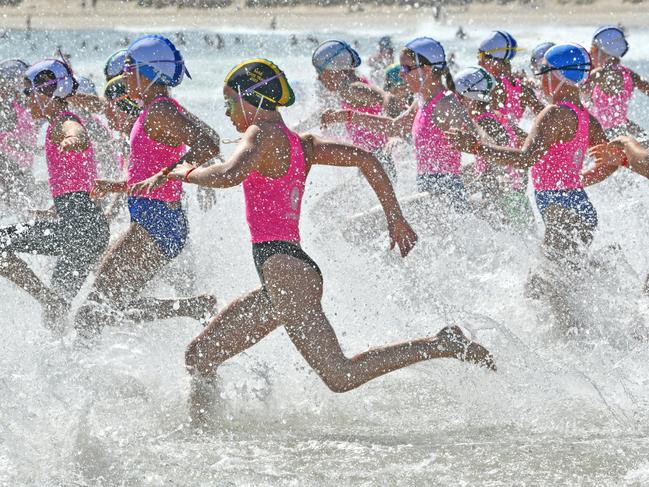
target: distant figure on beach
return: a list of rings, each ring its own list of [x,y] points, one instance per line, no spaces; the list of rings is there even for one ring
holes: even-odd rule
[[[460,26],[457,31],[456,30],[455,36],[457,39],[462,40],[466,39],[468,36],[466,32],[464,31],[462,26]]]

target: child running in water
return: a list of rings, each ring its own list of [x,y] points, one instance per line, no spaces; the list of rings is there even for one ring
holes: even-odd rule
[[[49,186],[54,202],[55,211],[51,219],[41,219],[23,224],[0,229],[0,273],[31,294],[42,304],[47,315],[46,324],[51,327],[58,326],[58,320],[67,309],[71,300],[75,297],[91,268],[98,260],[108,244],[109,236],[108,224],[101,210],[90,198],[90,191],[96,176],[96,166],[92,147],[86,130],[78,116],[68,110],[66,99],[75,92],[77,84],[68,66],[59,60],[45,60],[31,66],[25,73],[25,94],[31,114],[36,119],[46,120],[48,124],[45,146]],[[51,281],[51,288],[45,285],[16,253],[26,253],[58,256]]]
[[[515,56],[518,50],[517,42],[512,35],[504,31],[493,31],[480,44],[478,54],[478,63],[496,78],[498,86],[494,92],[493,106],[495,110],[510,119],[510,122],[517,125],[523,117],[526,109],[530,109],[534,114],[538,114],[544,106],[536,97],[534,90],[512,72],[511,61]]]
[[[445,199],[458,211],[465,212],[468,208],[465,190],[461,177],[461,154],[447,140],[444,131],[453,128],[461,128],[475,134],[476,129],[466,109],[454,93],[448,91],[443,81],[447,74],[445,53],[441,44],[435,40],[427,37],[422,37],[410,41],[400,53],[401,74],[410,89],[415,95],[415,100],[408,110],[394,118],[351,110],[328,111],[323,114],[321,122],[325,125],[344,122],[352,123],[374,134],[383,134],[383,136],[404,138],[411,134],[414,146],[417,165],[417,187],[420,192],[427,192]]]
[[[520,226],[526,226],[533,220],[526,193],[527,181],[527,172],[510,166],[502,167],[490,163],[487,159],[477,156],[474,164],[475,186],[481,193],[485,209],[497,212],[501,220]],[[497,81],[483,67],[468,67],[456,74],[454,78],[455,90],[461,97],[473,119],[495,145],[515,148],[520,147],[526,135],[507,118],[492,110],[491,99]]]
[[[215,307],[215,298],[207,295],[177,300],[167,300],[139,297],[141,291],[163,267],[180,253],[187,241],[187,221],[181,205],[182,182],[169,180],[156,189],[129,197],[128,204],[131,220],[129,227],[111,246],[101,263],[87,304],[80,309],[75,324],[81,336],[89,336],[98,332],[102,327],[115,321],[113,310],[128,311],[127,318],[139,320],[149,320],[183,316],[199,319]],[[219,154],[219,140],[218,135],[169,96],[169,87],[180,85],[186,70],[181,54],[169,40],[161,36],[149,35],[136,40],[127,48],[124,76],[130,99],[141,100],[144,108],[133,125],[131,134],[127,182],[97,181],[93,191],[98,198],[109,192],[128,192],[138,183],[163,170],[167,173],[174,165],[186,162],[199,165]]]
[[[334,331],[321,307],[323,281],[319,266],[301,249],[299,226],[301,201],[309,169],[318,164],[359,168],[377,195],[384,209],[393,246],[398,245],[404,258],[415,244],[417,237],[402,215],[389,179],[378,160],[368,152],[349,145],[327,142],[310,135],[298,135],[287,128],[277,108],[291,105],[295,98],[284,74],[272,61],[254,59],[239,64],[226,77],[224,89],[226,114],[243,137],[234,153],[225,164],[198,169],[187,163],[177,166],[168,176],[173,180],[219,188],[242,185],[246,202],[246,214],[251,234],[253,259],[262,284],[260,288],[236,300],[220,312],[191,344],[186,355],[186,362],[193,379],[192,414],[198,421],[207,409],[210,389],[203,387],[215,379],[216,370],[222,363],[249,348],[278,327],[283,326],[294,345],[333,392],[349,391],[381,375],[423,360],[439,358],[458,358],[494,368],[491,355],[485,348],[469,340],[458,327],[446,327],[434,336],[370,350],[350,358],[344,355]],[[146,189],[159,181],[154,178],[138,187]]]
[[[649,96],[649,82],[643,79],[636,73],[627,67],[621,64],[621,58],[628,52],[628,44],[624,33],[620,28],[613,26],[604,26],[597,30],[593,37],[591,49],[591,57],[594,68],[590,79],[584,86],[584,91],[589,97],[591,111],[600,123],[609,139],[622,135],[631,135],[641,141],[645,146],[649,146],[649,135],[636,124],[628,119],[627,112],[634,90],[637,89]]]
[[[327,90],[335,94],[340,99],[341,108],[357,112],[378,115],[383,113],[393,112],[398,109],[399,100],[389,93],[370,83],[367,79],[356,72],[356,68],[361,65],[361,59],[357,51],[344,41],[330,40],[319,45],[314,52],[312,58],[312,63],[318,74],[318,79]],[[396,182],[396,170],[390,152],[385,150],[388,140],[387,136],[369,131],[347,120],[345,128],[353,144],[374,154],[380,161],[391,179]]]
[[[597,223],[597,214],[584,189],[581,171],[588,148],[606,142],[606,138],[599,124],[580,103],[579,88],[587,79],[590,69],[590,59],[587,51],[580,46],[571,44],[553,46],[546,53],[539,75],[544,93],[552,102],[535,119],[533,127],[521,148],[501,146],[478,140],[474,135],[455,130],[448,133],[458,148],[484,158],[494,164],[523,169],[531,168],[531,175],[534,187],[536,203],[545,223],[545,247],[550,257],[556,258],[574,255],[581,249],[591,243]]]

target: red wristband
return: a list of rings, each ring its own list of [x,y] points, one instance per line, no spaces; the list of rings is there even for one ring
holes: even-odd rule
[[[346,122],[348,123],[352,123],[352,119],[353,117],[354,111],[350,110],[347,110],[346,115]]]
[[[188,176],[198,167],[194,167],[187,171],[187,172],[184,177],[184,182],[189,183]]]
[[[472,154],[478,154],[481,144],[479,140],[476,140],[472,146],[471,145],[470,152]]]
[[[173,169],[170,167],[166,167],[162,169],[161,172],[164,176],[168,176],[169,174]]]

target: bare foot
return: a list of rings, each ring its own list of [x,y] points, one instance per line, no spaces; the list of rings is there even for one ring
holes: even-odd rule
[[[489,369],[496,372],[496,366],[492,355],[487,349],[478,343],[470,340],[463,332],[459,326],[447,326],[440,331],[436,336],[439,340],[439,346],[443,349],[448,350],[451,356],[460,360],[470,362]]]

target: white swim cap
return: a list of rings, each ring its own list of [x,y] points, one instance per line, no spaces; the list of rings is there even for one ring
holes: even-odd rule
[[[600,28],[594,33],[592,43],[605,53],[611,56],[619,58],[623,57],[627,52],[629,47],[624,34],[623,30],[615,26],[605,26]]]
[[[438,41],[429,37],[420,37],[408,42],[405,46],[405,48],[415,53],[419,57],[424,58],[429,64],[438,69],[443,69],[446,65],[446,60],[444,48]]]
[[[468,67],[457,73],[454,77],[455,91],[460,95],[469,99],[485,102],[489,101],[491,96],[492,91],[496,83],[495,79],[491,74],[481,67]]]
[[[518,50],[517,41],[508,33],[504,31],[492,31],[487,38],[482,41],[479,47],[479,53],[483,54],[496,59],[505,60],[510,60],[515,57],[516,53]]]
[[[68,65],[59,60],[51,59],[45,59],[34,64],[26,70],[24,77],[31,83],[32,87],[42,93],[50,94],[51,97],[57,97],[63,99],[73,94],[78,86]],[[38,84],[35,80],[42,73],[49,73],[50,79],[39,80]],[[44,87],[53,86],[54,90],[43,90]]]
[[[134,64],[140,74],[155,83],[173,87],[178,86],[182,81],[185,74],[191,78],[185,66],[182,55],[171,41],[165,37],[158,35],[145,35],[133,41],[127,49],[126,56],[127,63]]]
[[[312,56],[312,63],[317,71],[354,69],[361,64],[361,59],[356,50],[352,48],[349,44],[343,41],[335,40],[330,40],[322,43],[316,48]]]

